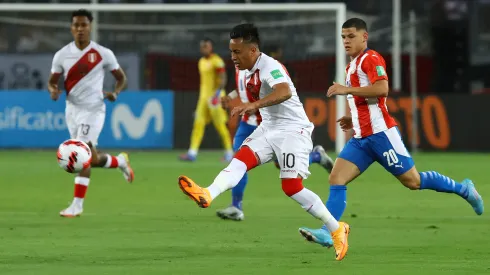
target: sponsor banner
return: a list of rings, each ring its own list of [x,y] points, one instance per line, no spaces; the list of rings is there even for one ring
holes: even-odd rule
[[[173,147],[174,104],[174,94],[170,91],[147,91],[143,92],[127,91],[120,94],[116,102],[106,102],[106,117],[103,129],[98,141],[100,148],[164,148],[168,149]],[[70,138],[65,119],[65,100],[63,95],[57,102],[52,101],[46,91],[0,91],[0,148],[45,148],[56,147],[64,140]]]
[[[486,104],[490,99],[490,95],[458,95],[428,95],[420,96],[417,100],[418,133],[417,138],[418,148],[427,151],[490,151],[490,131],[485,122]],[[314,96],[303,96],[304,106],[308,116],[315,125],[315,130],[313,135],[314,143],[326,145],[330,151],[334,149],[336,122],[336,115],[335,100],[327,99],[322,95]],[[389,95],[386,104],[390,113],[395,119],[397,123],[405,144],[409,150],[412,140],[412,99],[408,96],[393,96]]]
[[[426,151],[490,151],[490,128],[486,127],[486,106],[490,99],[490,95],[458,95],[428,95],[420,96],[417,100],[417,114],[419,119],[417,141],[419,149]],[[334,99],[328,99],[324,95],[312,93],[300,93],[300,97],[309,118],[316,125],[313,134],[313,144],[321,144],[330,151],[335,150],[336,112],[336,104]],[[176,148],[188,148],[192,128],[193,116],[198,97],[198,93],[185,92],[187,93],[176,93],[176,103],[179,107],[179,114],[175,130]],[[412,117],[411,98],[406,96],[389,95],[387,102],[387,106],[391,115],[395,118],[407,148],[410,149],[412,132]],[[222,148],[221,142],[212,125],[208,124],[204,137],[202,148]],[[230,124],[233,133],[235,124],[233,120]],[[351,137],[351,133],[347,133],[347,138]]]
[[[47,81],[49,77],[54,53],[52,54],[0,54],[0,80],[0,90],[43,90],[47,89]],[[140,90],[140,57],[135,53],[127,53],[125,54],[115,54],[120,65],[126,73],[128,80],[128,90]],[[106,72],[104,80],[104,89],[110,91],[114,88],[115,80],[110,72]]]

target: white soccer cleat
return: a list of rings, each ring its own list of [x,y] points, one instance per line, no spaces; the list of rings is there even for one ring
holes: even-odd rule
[[[240,221],[244,220],[244,215],[243,211],[234,206],[230,206],[226,208],[218,211],[217,212],[217,216],[221,218],[226,220],[227,219],[231,220]]]
[[[131,167],[128,154],[124,152],[121,153],[117,156],[123,158],[124,158],[126,163],[124,164],[126,165],[122,165],[119,167],[120,169],[123,173],[124,178],[130,183],[132,183],[134,179],[134,173],[132,168]]]
[[[319,152],[321,157],[320,164],[322,166],[326,169],[328,173],[332,173],[331,172],[333,168],[334,161],[330,158],[323,147],[324,146],[318,145],[314,147],[312,151],[317,152]]]
[[[81,215],[83,211],[83,207],[78,204],[74,203],[72,203],[69,207],[65,209],[60,212],[60,216],[65,217],[71,218],[80,216]]]

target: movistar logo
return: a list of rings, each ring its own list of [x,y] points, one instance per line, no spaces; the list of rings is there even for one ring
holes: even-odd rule
[[[154,119],[154,131],[160,134],[163,130],[164,116],[163,109],[159,101],[155,99],[150,99],[144,106],[140,117],[135,116],[127,104],[118,104],[114,109],[112,113],[111,127],[116,140],[122,140],[122,134],[121,127],[124,126],[126,134],[132,139],[140,139],[145,136],[148,130],[149,124],[152,118]]]

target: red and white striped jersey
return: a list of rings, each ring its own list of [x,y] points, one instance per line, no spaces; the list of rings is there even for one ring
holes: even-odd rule
[[[355,138],[363,138],[384,131],[397,125],[395,121],[388,112],[386,104],[386,97],[368,98],[348,94],[347,97],[351,113]],[[348,87],[365,87],[373,84],[379,80],[388,80],[385,62],[382,56],[374,50],[367,49],[347,65],[345,85]]]
[[[255,102],[257,99],[253,98],[251,94],[247,92],[246,85],[246,79],[245,70],[240,70],[236,69],[235,74],[236,86],[236,91],[237,91],[240,98],[243,103],[251,102]],[[251,115],[246,114],[242,116],[242,121],[250,125],[257,126],[261,123],[262,119],[262,118],[259,111],[256,111],[256,113]]]
[[[120,67],[114,53],[109,49],[92,41],[85,49],[81,50],[72,42],[61,49],[54,55],[52,64],[51,73],[55,74],[59,74],[63,73],[65,81],[64,85],[67,95],[67,101],[76,105],[92,105],[103,104],[103,85],[105,70],[113,71],[119,69]]]

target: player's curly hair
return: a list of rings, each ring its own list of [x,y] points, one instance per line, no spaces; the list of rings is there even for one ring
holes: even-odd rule
[[[246,24],[241,24],[236,26],[231,30],[230,34],[230,38],[233,39],[242,38],[244,42],[249,43],[255,43],[258,47],[260,44],[260,40],[258,30],[256,26],[254,24],[250,23],[244,23]]]
[[[83,9],[80,9],[72,12],[71,20],[73,20],[73,18],[78,16],[87,17],[87,18],[91,23],[93,20],[93,16],[91,12],[87,10]]]

